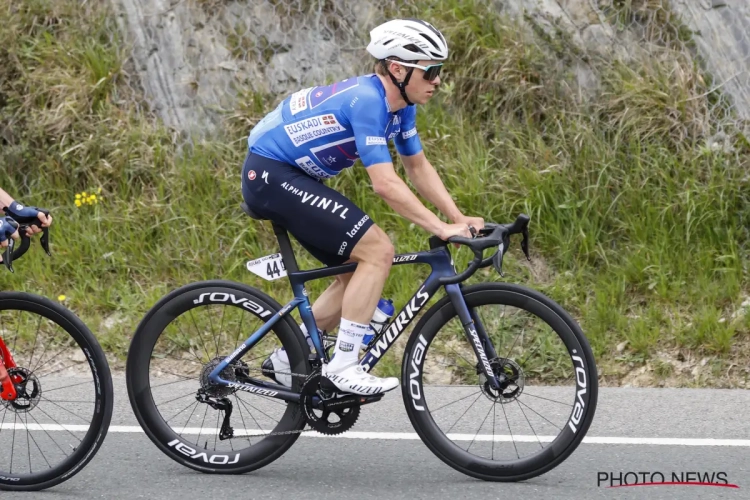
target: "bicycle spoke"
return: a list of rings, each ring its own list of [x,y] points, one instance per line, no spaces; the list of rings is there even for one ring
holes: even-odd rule
[[[574,405],[546,398],[539,396],[534,395],[524,391],[524,395],[528,395],[528,396],[548,401],[560,404],[572,408]]]
[[[165,421],[165,423],[168,423],[173,419],[186,410],[192,406],[197,405],[200,403],[197,401],[193,401],[177,413]]]
[[[493,403],[488,411],[486,415],[474,436],[466,451],[468,452],[468,451],[476,440],[476,438],[481,430],[489,415],[490,411],[494,408],[496,403]]]
[[[46,397],[42,396],[40,399],[51,403],[61,409],[76,417],[85,422],[86,422],[86,419],[60,405],[59,405],[53,401],[46,398]],[[90,420],[89,423],[90,425]]]
[[[447,432],[445,432],[446,435],[450,433],[450,432],[453,428],[464,415],[471,409],[478,399],[482,396],[481,392],[480,392],[477,397],[472,403],[456,421],[449,429]]]
[[[519,400],[516,400],[519,404],[524,406],[546,421],[555,427],[559,430],[563,430],[562,429],[552,422],[550,421],[542,415],[540,414],[528,405],[524,403]]]
[[[67,457],[67,455],[65,451],[49,433],[39,422],[33,415],[34,414],[29,413],[29,415],[41,429],[45,432],[52,442],[58,447],[65,457]]]
[[[244,417],[242,413],[242,408],[240,404],[239,400],[236,395],[237,394],[234,394],[235,398],[237,401],[237,408],[240,414],[244,429],[247,430],[247,426],[244,420]],[[247,436],[248,442],[252,447],[252,442],[251,442],[249,434]],[[252,413],[250,416],[252,417]]]
[[[476,394],[480,394],[481,392],[482,391],[478,391],[473,393],[452,402],[444,405],[434,410],[430,410],[430,413],[434,414],[436,412],[440,410],[458,402],[466,399]]]
[[[44,453],[41,449],[33,435],[29,434],[32,440],[35,444],[40,453],[47,464],[48,468],[52,468],[51,464],[49,462],[46,457]],[[27,429],[28,427],[28,418],[27,420]],[[31,471],[31,462],[29,465]]]
[[[194,325],[195,325],[197,334],[201,341],[201,343],[203,347],[207,357],[207,360],[211,360],[212,358],[209,354],[205,344],[205,342],[202,335],[200,330],[198,327],[191,309],[189,313]]]
[[[538,436],[525,412],[522,407],[520,402],[517,399],[516,402],[517,403],[519,408],[527,422],[537,440],[540,445],[540,449],[544,447],[541,442],[541,441]]]
[[[202,434],[203,426],[205,423],[205,421],[207,414],[209,406],[205,404],[206,408],[204,413],[204,417],[201,425],[200,428],[198,436],[196,440],[196,447],[200,446],[199,445],[199,441]]]
[[[79,444],[82,440],[80,439],[68,429],[66,429],[64,425],[60,423],[56,420],[39,406],[37,406],[37,410],[38,409],[51,420],[56,424],[59,425],[75,439],[79,441]]]
[[[509,420],[508,419],[507,414],[505,410],[504,405],[501,405],[508,427],[511,438],[511,442],[512,441],[518,458],[520,459],[520,455],[514,439]]]

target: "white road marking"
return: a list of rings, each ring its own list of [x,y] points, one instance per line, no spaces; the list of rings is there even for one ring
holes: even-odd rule
[[[610,437],[586,436],[582,442],[586,444],[624,445],[689,446],[726,447],[750,447],[750,440],[740,439],[704,439],[682,438],[634,437]],[[415,433],[381,432],[360,432],[352,431],[336,436],[329,436],[320,434],[314,431],[304,431],[302,437],[374,440],[420,440],[419,436]],[[514,435],[462,434],[451,434],[447,435],[453,441],[488,441],[503,442],[539,442],[548,443],[554,440],[556,436]],[[33,431],[44,431],[51,432],[56,431],[85,432],[90,427],[85,425],[74,425],[5,423],[0,426],[0,430]],[[217,428],[209,428],[190,427],[176,429],[183,435],[212,435],[217,433]],[[144,433],[140,426],[115,426],[109,428],[109,433]],[[235,430],[235,436],[268,434],[271,430]]]

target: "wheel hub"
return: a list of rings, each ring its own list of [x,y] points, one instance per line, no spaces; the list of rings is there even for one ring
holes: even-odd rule
[[[490,365],[499,384],[499,390],[492,388],[490,383],[486,376],[480,371],[479,378],[481,391],[487,398],[494,402],[498,402],[504,404],[515,401],[523,392],[525,379],[523,371],[519,364],[513,360],[508,358],[495,358],[490,361]]]
[[[12,401],[1,400],[4,407],[20,413],[27,413],[34,409],[38,404],[42,395],[42,390],[41,385],[37,377],[29,369],[18,367],[8,369],[8,374],[14,385],[17,395],[16,399]]]

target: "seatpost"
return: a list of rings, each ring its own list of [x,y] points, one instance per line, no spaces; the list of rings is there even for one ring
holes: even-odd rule
[[[290,273],[294,273],[299,271],[297,263],[288,234],[285,228],[273,222],[272,223],[273,230],[277,238],[285,268]]]

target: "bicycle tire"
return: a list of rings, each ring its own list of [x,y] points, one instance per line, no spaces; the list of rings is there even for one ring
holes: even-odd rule
[[[520,285],[503,283],[484,283],[461,288],[468,308],[486,305],[510,305],[529,312],[548,324],[563,341],[569,353],[574,352],[584,361],[586,391],[582,414],[578,420],[575,431],[566,424],[558,436],[540,454],[516,461],[494,461],[474,456],[453,443],[436,424],[423,397],[425,393],[422,379],[424,363],[433,340],[442,327],[458,315],[449,297],[445,297],[432,306],[421,319],[408,340],[402,365],[402,394],[406,410],[412,424],[421,439],[436,456],[450,466],[462,473],[483,480],[509,482],[525,480],[545,473],[557,466],[570,456],[583,439],[594,417],[598,393],[598,389],[595,360],[588,342],[577,323],[562,307],[541,293]],[[411,386],[416,380],[418,391]],[[577,371],[575,384],[579,384]],[[422,399],[414,398],[413,393]]]
[[[93,373],[96,399],[91,425],[81,443],[69,457],[53,468],[40,473],[27,474],[19,476],[0,471],[0,490],[15,491],[37,491],[49,488],[68,480],[83,469],[94,457],[102,445],[108,431],[112,416],[114,393],[109,366],[101,346],[86,325],[73,313],[61,305],[41,296],[20,292],[0,292],[0,310],[17,310],[30,312],[44,317],[55,323],[71,336],[83,351]]]
[[[269,464],[285,453],[299,437],[299,432],[283,435],[270,436],[238,453],[219,453],[201,449],[199,454],[195,446],[188,443],[165,422],[153,400],[149,379],[149,366],[152,352],[160,335],[173,319],[195,307],[197,298],[208,294],[205,300],[210,302],[215,295],[231,294],[234,301],[224,305],[242,307],[236,303],[248,299],[265,312],[257,313],[255,307],[246,309],[260,319],[267,318],[283,307],[271,297],[247,285],[225,280],[209,280],[186,285],[173,291],[158,301],[149,311],[140,323],[132,340],[127,359],[126,373],[127,387],[132,408],[139,423],[153,443],[165,454],[182,465],[204,473],[237,474],[249,472]],[[304,336],[288,314],[277,322],[272,329],[282,341],[289,357],[293,373],[309,374],[311,370],[308,358],[309,352]],[[306,423],[303,411],[298,403],[288,403],[277,431],[301,431]],[[303,381],[295,378],[293,388],[299,392]]]

